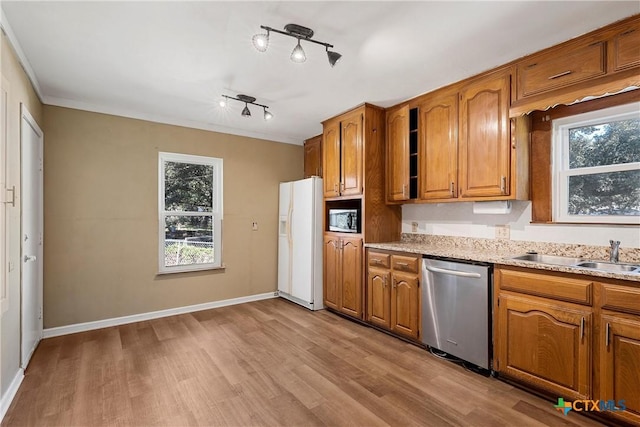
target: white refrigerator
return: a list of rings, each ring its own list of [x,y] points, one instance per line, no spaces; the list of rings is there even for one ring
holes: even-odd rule
[[[323,304],[322,247],[322,203],[323,198],[322,179],[317,177],[297,181],[280,183],[279,204],[278,275],[278,295],[312,310],[318,310],[324,308]]]

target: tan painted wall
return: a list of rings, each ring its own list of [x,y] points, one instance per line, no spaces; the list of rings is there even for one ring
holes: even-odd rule
[[[45,154],[45,213],[44,326],[48,328],[275,291],[277,287],[277,218],[279,182],[303,178],[303,148],[298,146],[45,105],[44,112]],[[157,276],[158,239],[157,188],[159,150],[224,158],[223,262],[226,270]],[[259,231],[251,231],[252,220],[259,223]]]
[[[1,33],[0,55],[1,71],[2,77],[8,82],[8,112],[9,116],[7,126],[8,135],[6,156],[7,164],[0,166],[0,173],[6,173],[7,187],[16,186],[18,197],[16,207],[7,206],[7,219],[6,236],[1,236],[0,242],[7,245],[7,252],[8,262],[13,263],[14,269],[7,272],[8,300],[8,308],[0,317],[0,327],[1,331],[0,340],[0,396],[4,398],[9,385],[19,371],[20,359],[20,209],[20,114],[20,104],[24,103],[41,128],[43,108],[30,82],[18,61],[12,48],[4,33]]]

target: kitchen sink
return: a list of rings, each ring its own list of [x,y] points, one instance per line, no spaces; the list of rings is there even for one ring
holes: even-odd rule
[[[586,260],[583,258],[569,257],[552,255],[548,255],[533,253],[530,253],[523,255],[510,258],[514,260],[527,261],[545,264],[562,265],[569,266],[573,266]]]
[[[531,262],[550,265],[560,265],[568,267],[591,269],[610,272],[631,273],[640,273],[640,265],[624,264],[601,261],[585,260],[584,258],[576,257],[570,257],[554,255],[549,255],[534,253],[529,253],[522,255],[509,258],[514,260]]]
[[[581,262],[574,265],[577,267],[588,268],[607,271],[614,272],[640,272],[640,266],[636,265],[625,264],[621,264],[606,262],[600,262],[591,261],[587,262]]]

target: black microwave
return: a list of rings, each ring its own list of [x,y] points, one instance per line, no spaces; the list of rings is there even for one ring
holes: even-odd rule
[[[353,233],[358,233],[360,226],[359,209],[329,209],[329,231]]]

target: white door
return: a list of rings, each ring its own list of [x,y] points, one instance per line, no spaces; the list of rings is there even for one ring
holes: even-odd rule
[[[43,289],[43,133],[25,106],[21,105],[21,213],[21,263],[22,267],[21,282],[22,317],[21,359],[22,367],[26,368],[37,345],[42,337],[43,329],[42,309]]]

